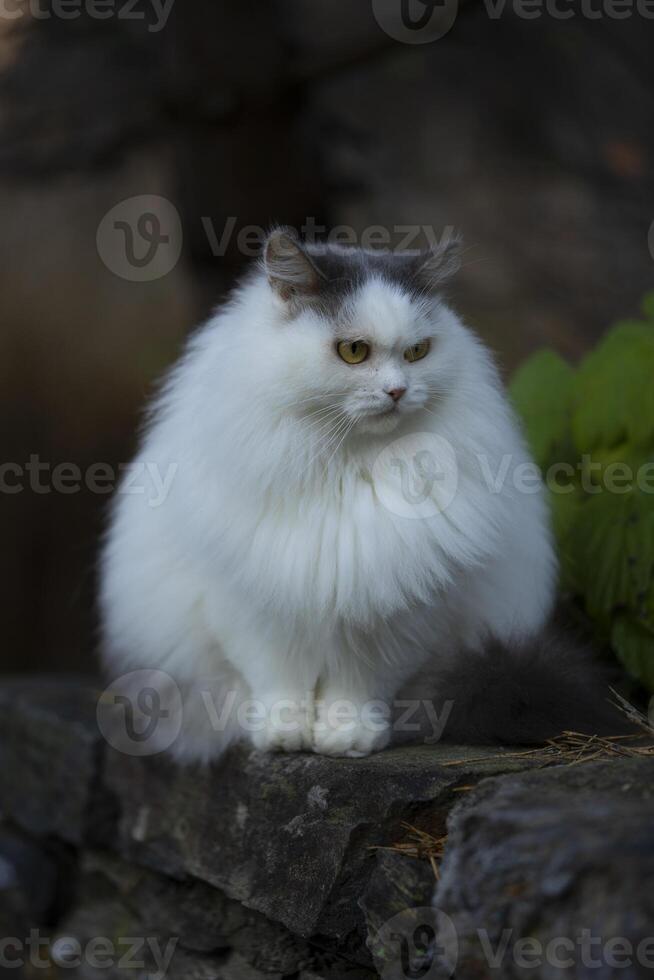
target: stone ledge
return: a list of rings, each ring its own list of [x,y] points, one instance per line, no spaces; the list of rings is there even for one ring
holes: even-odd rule
[[[356,903],[377,862],[371,847],[388,844],[402,836],[402,821],[427,821],[437,831],[443,830],[456,785],[491,773],[515,770],[516,760],[504,760],[502,750],[431,746],[397,749],[361,760],[331,759],[310,754],[271,756],[237,747],[213,770],[180,769],[165,758],[131,758],[105,746],[95,723],[95,692],[79,683],[14,680],[0,685],[0,764],[7,777],[4,814],[23,829],[39,837],[54,836],[79,846],[101,845],[118,852],[124,859],[176,878],[191,876],[222,890],[227,895],[305,937],[317,932],[336,937],[347,935],[362,919]],[[449,768],[445,764],[468,757],[478,761]]]
[[[433,905],[447,913],[454,925],[457,949],[452,949],[452,933],[441,937],[446,954],[457,959],[457,978],[592,976],[599,980],[617,977],[651,977],[654,972],[654,759],[625,759],[614,762],[595,762],[485,780],[456,807],[449,819],[448,847]],[[557,957],[575,957],[574,965],[565,970],[546,962],[541,968],[515,962],[515,943],[527,937],[546,951],[549,943],[563,940],[568,948],[557,946]],[[606,944],[624,938],[635,950],[649,939],[649,964],[635,960],[628,969],[612,965]],[[591,950],[596,966],[590,967],[581,960],[584,931],[592,934],[595,942]],[[490,970],[485,948],[505,951],[494,970]]]
[[[95,691],[81,682],[17,679],[0,683],[0,764],[5,775],[0,852],[6,867],[28,854],[24,868],[71,877],[71,863],[75,866],[74,889],[51,888],[54,895],[70,894],[47,918],[55,932],[79,937],[130,933],[179,942],[168,975],[223,980],[282,980],[368,980],[376,976],[370,950],[387,955],[378,941],[383,924],[408,908],[429,908],[436,883],[430,861],[405,856],[387,847],[407,839],[406,824],[445,836],[449,817],[450,837],[435,902],[455,921],[462,953],[460,979],[482,976],[474,937],[475,915],[495,926],[507,922],[518,933],[551,905],[543,930],[581,922],[566,898],[569,882],[584,914],[619,913],[607,883],[619,872],[616,860],[627,867],[625,883],[614,888],[633,920],[654,911],[639,896],[637,873],[651,875],[654,760],[626,760],[533,771],[534,763],[505,749],[424,746],[391,750],[366,759],[338,760],[308,754],[272,756],[237,748],[212,770],[179,769],[165,758],[128,758],[105,745],[95,724]],[[29,880],[10,909],[23,918],[26,935],[45,910],[32,900]],[[16,889],[0,888],[0,914],[17,897]],[[606,877],[586,874],[588,861]],[[61,862],[55,846],[67,849]],[[391,965],[383,977],[393,980]]]
[[[403,836],[402,823],[427,821],[435,831],[444,831],[446,814],[456,798],[451,791],[462,782],[508,768],[498,753],[488,753],[489,762],[447,769],[442,763],[461,756],[461,751],[436,747],[393,750],[361,760],[336,760],[309,754],[271,756],[238,748],[217,769],[206,772],[178,769],[163,759],[137,759],[108,752],[104,784],[114,800],[119,817],[115,844],[125,858],[172,875],[190,874],[223,890],[226,894],[304,936],[318,932],[341,938],[354,928],[359,917],[356,902],[375,866],[374,845],[387,845]]]
[[[95,722],[95,703],[98,695],[85,680],[42,677],[34,680],[17,677],[2,680],[0,684],[0,770],[3,774],[2,813],[28,832],[40,837],[53,836],[74,845],[80,845],[87,837],[102,748],[100,735]]]

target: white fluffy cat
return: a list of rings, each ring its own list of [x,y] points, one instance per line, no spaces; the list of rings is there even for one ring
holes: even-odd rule
[[[146,494],[118,493],[102,559],[101,598],[105,664],[111,676],[145,667],[170,673],[182,693],[182,729],[171,749],[179,759],[209,761],[235,739],[248,738],[260,749],[307,750],[335,756],[361,756],[388,745],[392,726],[385,710],[405,683],[432,660],[483,647],[490,639],[509,642],[536,635],[551,611],[556,569],[542,487],[523,478],[531,460],[489,352],[446,304],[439,289],[458,266],[458,244],[453,241],[427,253],[394,253],[301,244],[286,230],[271,233],[261,262],[228,302],[194,335],[153,406],[138,461],[175,474],[167,498],[154,507]],[[207,691],[215,702],[239,704],[250,699],[263,708],[259,724],[246,731],[233,710],[226,728],[207,707]],[[415,461],[419,450],[432,468],[422,471]],[[365,713],[373,705],[374,725]]]

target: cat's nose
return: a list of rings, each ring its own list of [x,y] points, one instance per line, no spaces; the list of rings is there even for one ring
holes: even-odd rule
[[[385,391],[391,397],[394,402],[398,402],[405,393],[407,389],[404,387],[398,387]]]

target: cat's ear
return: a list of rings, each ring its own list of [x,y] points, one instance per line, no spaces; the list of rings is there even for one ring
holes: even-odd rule
[[[299,241],[292,229],[281,228],[275,230],[269,235],[264,248],[264,267],[271,288],[286,303],[309,301],[317,295],[320,288],[321,274]]]
[[[446,281],[456,274],[461,265],[463,246],[462,238],[458,235],[451,235],[437,245],[422,253],[418,257],[415,269],[415,275],[422,287],[428,290],[437,289]]]

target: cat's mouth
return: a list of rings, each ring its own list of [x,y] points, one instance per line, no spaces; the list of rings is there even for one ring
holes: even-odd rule
[[[391,402],[388,404],[383,404],[378,407],[371,407],[369,411],[366,413],[367,417],[374,418],[382,418],[396,414],[399,412],[399,404],[396,402]]]
[[[386,433],[391,431],[399,424],[401,419],[407,414],[404,406],[400,407],[396,402],[389,404],[383,404],[376,406],[369,406],[354,412],[358,419],[357,426],[360,431],[369,431],[377,433]]]
[[[396,404],[376,410],[371,410],[364,415],[360,417],[359,425],[360,431],[366,432],[367,431],[377,434],[384,434],[393,431],[399,423],[400,417],[403,413],[399,411]]]

